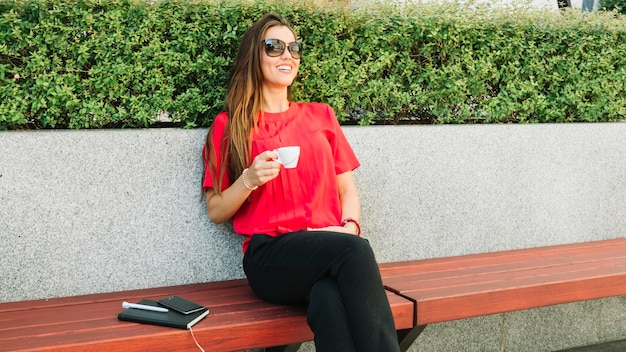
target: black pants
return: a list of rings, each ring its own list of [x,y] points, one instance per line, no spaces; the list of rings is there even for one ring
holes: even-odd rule
[[[258,297],[267,301],[282,304],[308,304],[307,313],[307,321],[314,334],[317,352],[339,351],[344,352],[354,351],[391,352],[399,351],[398,343],[393,318],[372,249],[367,240],[353,235],[333,232],[314,232],[300,231],[273,238],[265,235],[254,235],[244,258],[244,269],[252,289]]]

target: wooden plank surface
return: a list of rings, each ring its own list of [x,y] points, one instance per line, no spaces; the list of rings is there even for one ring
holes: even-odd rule
[[[127,352],[142,351],[198,351],[189,331],[158,326],[117,321],[122,301],[136,302],[142,299],[157,299],[176,294],[186,297],[210,308],[210,315],[194,327],[196,337],[205,350],[214,352],[240,350],[295,343],[312,340],[312,334],[306,323],[305,307],[275,305],[256,299],[244,279],[227,281],[30,301],[0,304],[0,351],[88,351],[99,350]],[[611,240],[425,260],[380,264],[381,272],[398,329],[408,329],[414,326],[529,308],[626,294],[626,239]]]
[[[626,294],[626,239],[611,240],[472,255],[381,265],[385,287],[416,302],[417,325],[421,325],[497,313],[621,295]]]
[[[210,314],[193,328],[195,336],[205,350],[214,352],[248,349],[308,341],[312,339],[312,333],[307,325],[305,308],[300,306],[281,306],[261,301],[253,295],[245,279],[221,282],[158,288],[52,299],[0,304],[0,351],[91,351],[98,350],[131,352],[136,351],[198,351],[189,331],[152,325],[118,321],[117,314],[122,311],[121,301],[137,302],[142,299],[159,299],[169,295],[178,294],[210,308]],[[399,329],[410,328],[414,322],[414,303],[388,291],[388,297]]]

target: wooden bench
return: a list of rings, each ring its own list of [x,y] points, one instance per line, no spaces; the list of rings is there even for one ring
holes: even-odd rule
[[[312,340],[312,333],[306,324],[304,307],[270,305],[254,297],[245,280],[227,281],[40,300],[5,303],[0,304],[0,351],[84,351],[88,350],[119,351],[170,351],[175,346],[176,351],[199,351],[189,331],[156,326],[117,321],[122,301],[138,301],[143,298],[156,299],[176,293],[210,307],[212,313],[193,328],[198,343],[208,352],[231,351],[277,346],[282,350],[295,351],[300,343]],[[406,350],[428,324],[565,303],[617,296],[626,294],[626,239],[610,240],[434,259],[380,264],[381,272],[399,333],[402,349]]]
[[[617,296],[626,295],[626,238],[618,239],[479,254],[397,263],[381,264],[381,271],[385,286],[390,290],[414,302],[415,306],[415,327],[401,332],[403,339],[401,346],[406,349],[428,324],[574,302]]]

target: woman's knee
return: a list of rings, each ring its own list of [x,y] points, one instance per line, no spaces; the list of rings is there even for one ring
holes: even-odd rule
[[[371,246],[368,240],[360,237],[352,236],[350,243],[349,252],[352,256],[361,260],[375,262],[375,255]]]

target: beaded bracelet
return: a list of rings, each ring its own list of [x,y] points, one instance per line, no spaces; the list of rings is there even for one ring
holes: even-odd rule
[[[360,236],[361,234],[361,228],[359,223],[356,219],[349,217],[342,220],[341,225],[344,226],[348,223],[350,222],[355,224],[357,228],[357,236]]]
[[[242,180],[243,184],[248,190],[253,191],[257,189],[258,187],[259,186],[251,187],[246,180],[246,176],[245,178],[246,173],[248,170],[248,168],[247,168],[243,170],[242,175]]]

